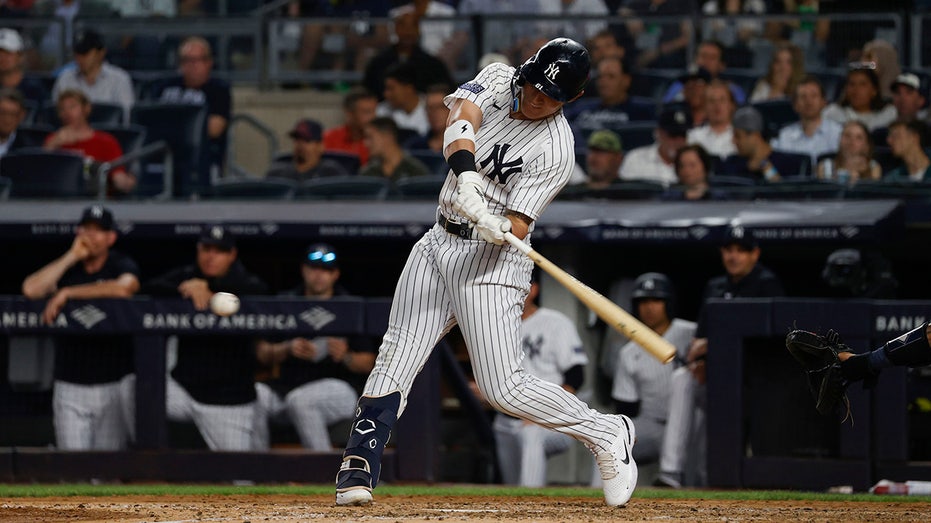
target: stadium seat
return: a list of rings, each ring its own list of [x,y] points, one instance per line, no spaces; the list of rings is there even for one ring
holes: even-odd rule
[[[859,181],[845,192],[845,197],[849,199],[900,199],[908,201],[931,202],[931,184],[916,182],[863,181]]]
[[[91,111],[87,121],[93,125],[95,124],[118,125],[124,123],[124,117],[125,113],[123,107],[119,105],[97,102],[91,103]],[[40,114],[37,119],[56,128],[61,125],[57,112],[57,108],[54,104],[50,104],[41,109]]]
[[[654,100],[661,100],[667,89],[676,79],[679,74],[656,71],[643,70],[636,73],[633,76],[629,93],[632,96],[647,98]]]
[[[185,104],[138,103],[131,109],[131,123],[146,128],[145,144],[161,141],[168,143],[173,153],[174,196],[187,197],[209,189],[208,157],[206,147],[206,106]],[[157,194],[162,188],[162,173],[155,164],[147,162],[147,166],[139,180],[136,192],[144,196]]]
[[[335,151],[324,151],[322,155],[321,159],[327,159],[332,160],[340,164],[350,175],[354,175],[358,174],[361,166],[360,156],[350,153]],[[286,161],[291,161],[292,153],[280,153],[273,158],[275,162],[280,161],[279,157],[286,159]]]
[[[119,143],[123,154],[125,155],[136,151],[143,147],[145,143],[146,131],[144,127],[132,124],[128,125],[94,124],[93,127],[97,130],[106,132],[114,136]],[[126,169],[140,178],[145,168],[145,163],[141,160],[131,163]]]
[[[657,182],[646,180],[620,180],[612,183],[607,189],[591,190],[580,187],[566,188],[560,195],[561,199],[576,200],[603,199],[610,200],[652,200],[660,198],[665,191],[665,187]]]
[[[424,163],[428,168],[430,173],[436,175],[447,175],[449,168],[444,157],[441,153],[430,150],[422,150],[416,149],[408,151],[410,155]]]
[[[618,134],[621,139],[623,151],[628,152],[635,148],[643,146],[650,145],[654,142],[654,133],[657,127],[657,122],[653,121],[645,121],[641,122],[629,122],[621,125],[605,127]]]
[[[85,161],[84,156],[76,153],[60,151],[16,151],[0,158],[0,171],[10,182],[9,198],[83,198],[93,194],[86,189],[85,174]]]
[[[761,75],[757,71],[745,69],[733,69],[729,67],[726,71],[721,72],[718,76],[722,79],[737,85],[743,90],[748,100],[753,90]]]
[[[789,124],[799,121],[799,117],[793,108],[791,102],[787,99],[780,99],[755,102],[751,105],[762,114],[770,138],[777,136],[780,129]]]
[[[6,200],[8,199],[11,186],[12,183],[10,179],[2,176],[0,176],[0,200]]]
[[[41,147],[48,135],[54,132],[54,128],[46,124],[36,123],[38,124],[22,124],[16,128],[16,133],[21,139],[24,147]]]
[[[754,179],[748,177],[723,175],[713,175],[708,178],[709,186],[714,189],[724,191],[731,199],[740,200],[747,200],[752,199],[757,183]]]
[[[839,199],[843,197],[848,187],[844,184],[830,181],[801,177],[791,177],[778,182],[757,185],[754,190],[754,199],[767,200],[801,200],[824,199]]]
[[[258,179],[254,178],[222,178],[214,182],[211,186],[211,190],[204,194],[205,198],[229,200],[289,200],[293,198],[297,188],[297,182],[289,179],[271,177]]]
[[[398,199],[409,200],[437,200],[441,189],[447,178],[447,174],[440,174],[429,176],[418,176],[401,179],[395,182],[395,195]]]
[[[300,183],[296,195],[298,199],[323,200],[385,200],[392,191],[392,181],[387,178],[371,176],[351,175],[347,176],[336,176],[311,179]]]
[[[36,122],[37,113],[39,112],[39,104],[33,100],[25,99],[23,101],[23,105],[26,113],[22,123],[28,124],[32,124]]]

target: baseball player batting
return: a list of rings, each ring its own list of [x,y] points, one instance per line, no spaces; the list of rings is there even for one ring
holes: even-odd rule
[[[603,481],[606,502],[611,506],[626,505],[637,483],[637,467],[630,452],[636,436],[633,424],[626,416],[600,414],[561,387],[532,376],[521,368],[521,315],[530,280],[533,262],[504,240],[506,231],[528,241],[535,221],[569,179],[575,163],[573,134],[561,108],[581,95],[589,76],[590,60],[587,50],[572,39],[559,38],[546,43],[518,69],[495,62],[444,99],[451,112],[444,138],[444,152],[451,170],[438,198],[437,223],[414,246],[399,279],[389,317],[388,328],[359,403],[336,482],[337,505],[363,505],[372,501],[372,491],[378,483],[382,453],[396,419],[402,414],[413,382],[436,344],[458,322],[473,365],[477,387],[489,403],[501,412],[570,436],[584,443],[595,455]]]

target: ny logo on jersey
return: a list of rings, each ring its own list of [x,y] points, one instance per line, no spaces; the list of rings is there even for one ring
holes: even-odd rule
[[[544,342],[542,335],[533,338],[526,336],[522,339],[523,351],[526,357],[530,359],[534,359],[540,355],[542,350],[542,346]]]
[[[555,82],[557,76],[559,72],[559,68],[556,63],[552,63],[544,70],[544,74],[550,81]]]
[[[493,162],[493,167],[487,176],[493,180],[497,178],[501,184],[507,183],[507,177],[512,174],[520,172],[523,163],[522,156],[509,162],[505,161],[505,157],[510,147],[510,144],[496,144],[493,150],[485,159],[480,162],[480,167],[484,168],[488,165]]]

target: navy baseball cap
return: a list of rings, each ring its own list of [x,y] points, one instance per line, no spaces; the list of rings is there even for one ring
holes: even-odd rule
[[[330,269],[338,269],[338,258],[337,253],[333,246],[323,243],[319,243],[308,246],[303,259],[303,263],[309,266]]]
[[[670,108],[663,111],[660,116],[658,122],[658,128],[662,130],[671,136],[675,136],[684,137],[693,124],[691,116],[688,112],[683,109],[676,109]]]
[[[722,245],[724,247],[736,244],[745,249],[752,250],[759,246],[758,242],[751,230],[747,229],[740,225],[732,225],[727,228]]]
[[[72,48],[73,52],[77,54],[84,54],[95,49],[104,49],[105,47],[104,41],[101,34],[91,29],[83,29],[75,35]]]
[[[103,206],[96,205],[85,208],[83,211],[78,225],[84,225],[90,223],[94,223],[104,230],[113,230],[114,223],[114,219],[111,211]]]
[[[203,227],[198,243],[203,245],[214,246],[221,249],[229,251],[236,247],[236,240],[234,235],[225,226],[218,224],[210,224]]]
[[[308,141],[322,141],[323,129],[320,123],[311,119],[303,119],[298,121],[295,126],[288,134],[292,138]]]

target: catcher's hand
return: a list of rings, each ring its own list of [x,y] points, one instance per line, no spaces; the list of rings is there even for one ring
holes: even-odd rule
[[[851,351],[842,341],[838,333],[830,329],[825,336],[802,330],[792,330],[786,337],[786,347],[790,353],[804,368],[810,389],[815,398],[817,411],[823,415],[831,414],[842,398],[848,414],[844,419],[849,415],[849,403],[845,391],[849,383],[842,375],[838,354]]]

